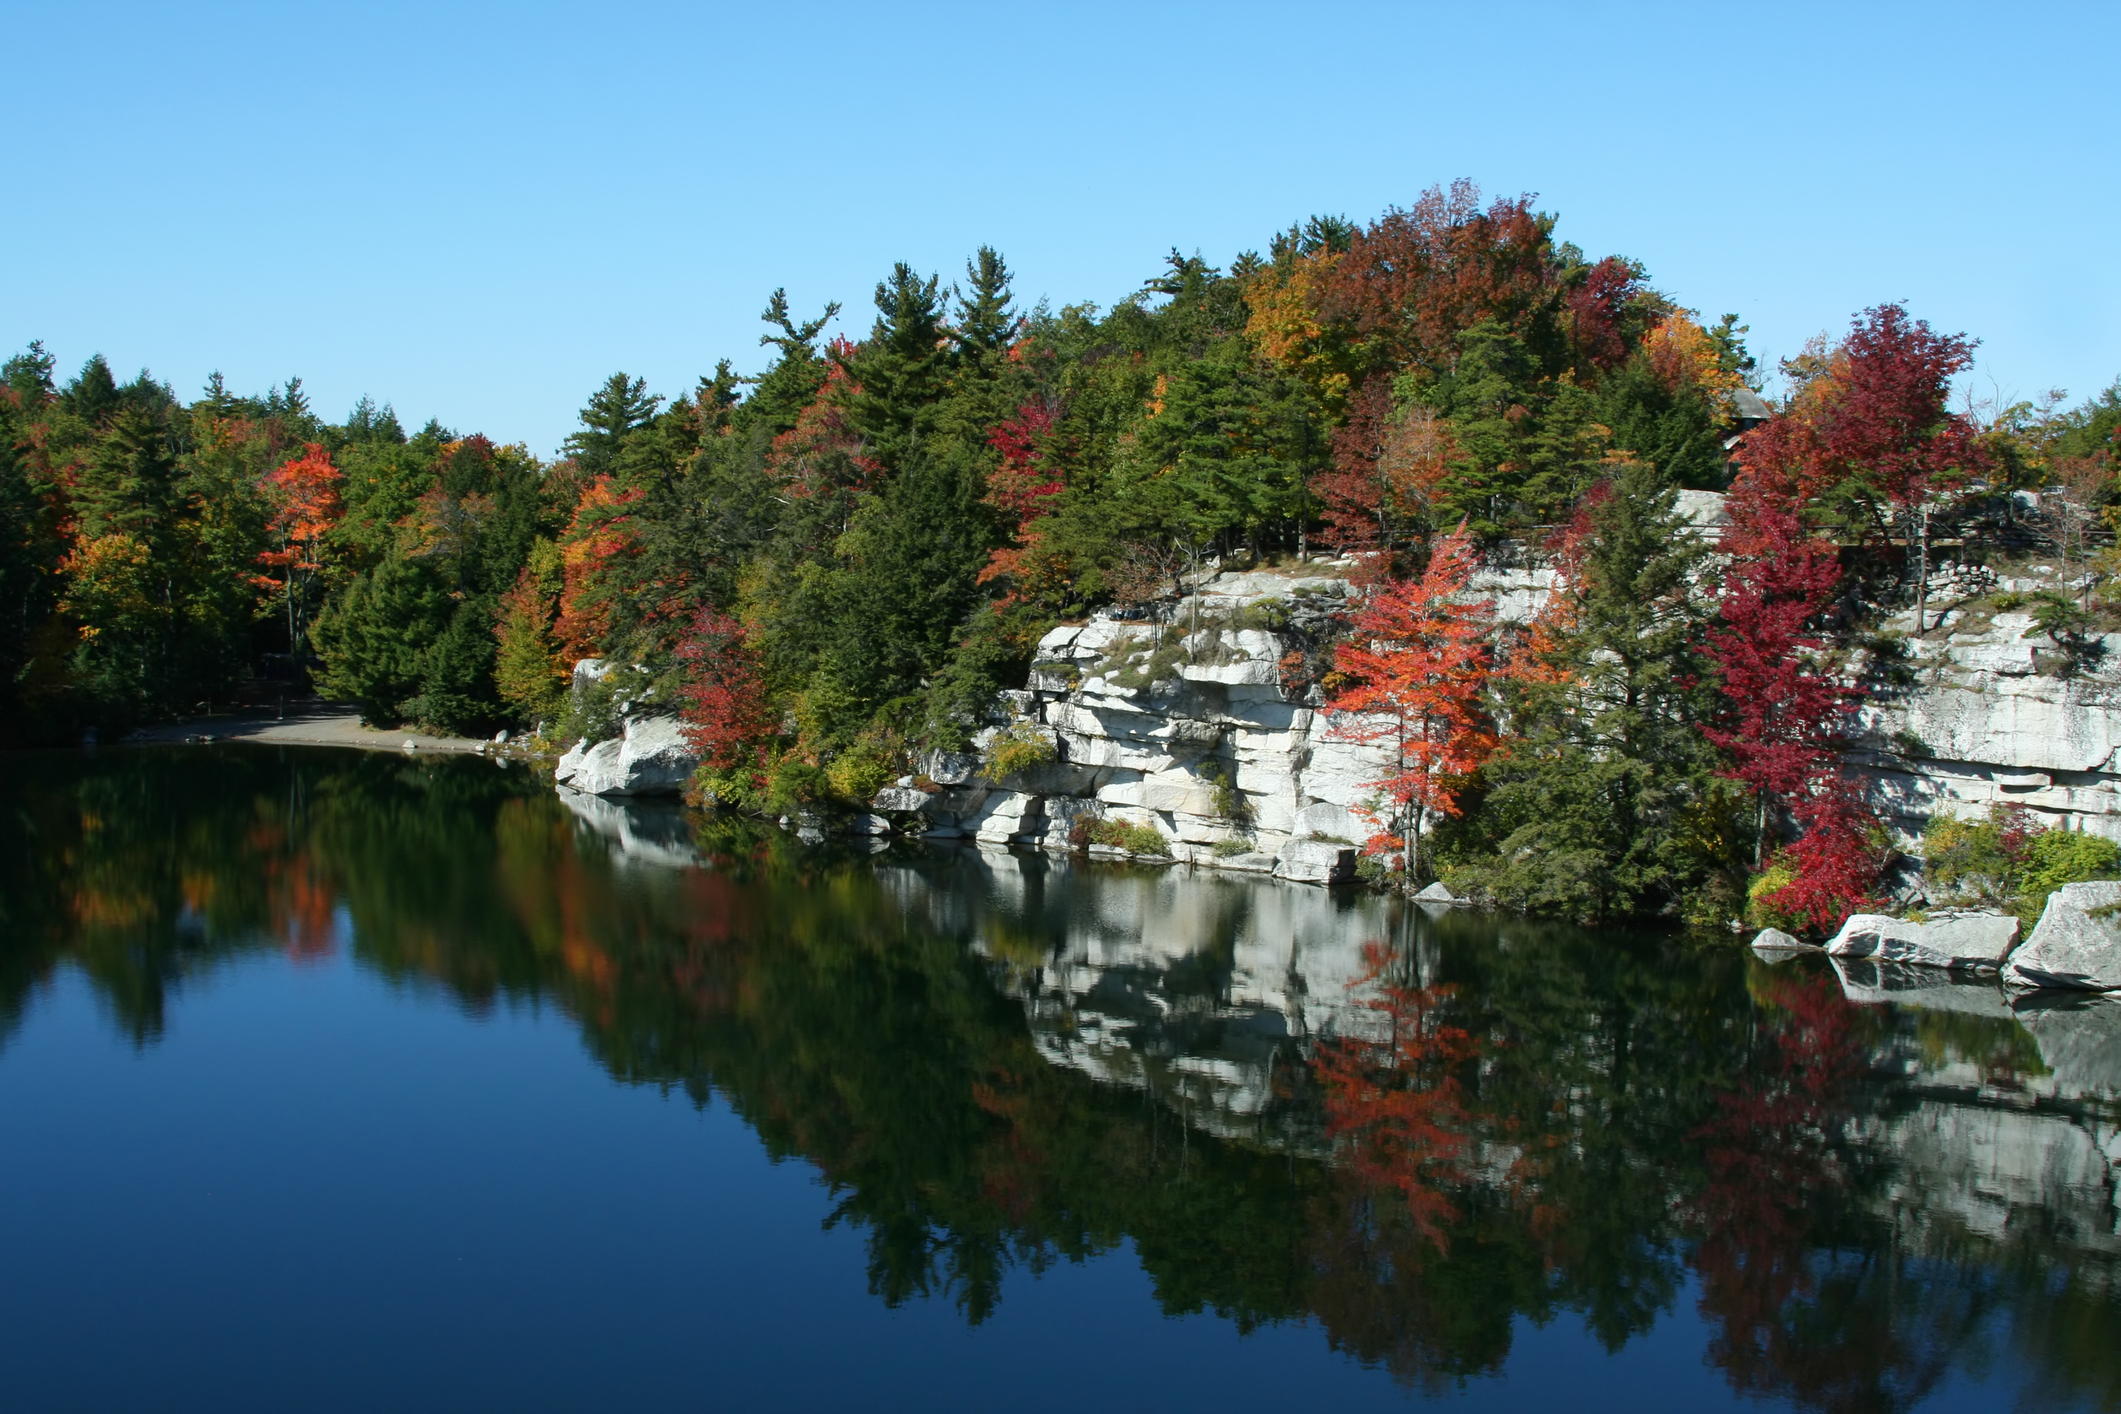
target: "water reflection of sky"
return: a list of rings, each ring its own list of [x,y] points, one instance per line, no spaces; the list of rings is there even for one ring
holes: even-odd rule
[[[1999,992],[1905,972],[1765,964],[1731,945],[1415,912],[1311,889],[971,854],[834,856],[652,810],[579,811],[487,764],[237,752],[42,759],[16,775],[1,823],[0,1060],[0,1369],[12,1407],[570,1407],[630,1402],[943,1408],[1405,1403],[1411,1393],[1488,1407],[1691,1408],[1749,1398],[1820,1408],[2089,1407],[2114,1387],[2113,1012],[2103,1006],[2012,1012]]]

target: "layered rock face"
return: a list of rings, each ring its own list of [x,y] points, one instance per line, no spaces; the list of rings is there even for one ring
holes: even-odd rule
[[[1985,610],[1991,591],[2070,590],[2054,569],[2000,583],[1981,569],[1947,566],[1933,580],[1924,636],[1908,640],[1918,682],[1900,698],[1876,702],[1866,713],[1866,724],[1878,740],[1900,749],[1868,753],[1860,759],[1903,834],[1918,835],[1925,821],[1939,810],[1974,817],[1998,802],[2022,806],[2045,826],[2073,829],[2121,841],[2121,634],[2057,641],[2027,612]],[[1912,610],[1887,621],[1889,631],[1912,633]]]
[[[875,809],[921,811],[930,835],[1063,852],[1082,842],[1078,824],[1086,818],[1155,831],[1163,852],[1134,849],[1132,855],[1320,883],[1351,878],[1361,843],[1377,828],[1363,813],[1391,759],[1389,747],[1360,740],[1355,724],[1331,721],[1318,707],[1320,693],[1285,681],[1284,661],[1345,605],[1349,585],[1339,576],[1223,574],[1154,623],[1103,616],[1048,632],[1037,648],[1028,691],[1005,694],[1013,731],[1044,736],[1054,760],[999,782],[983,779],[977,758],[940,756],[927,763],[939,794],[901,786],[878,796]],[[983,747],[1006,729],[998,724],[981,733]]]

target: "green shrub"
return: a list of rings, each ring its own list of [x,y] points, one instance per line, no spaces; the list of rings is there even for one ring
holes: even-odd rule
[[[1169,846],[1162,834],[1151,826],[1120,821],[1099,819],[1090,822],[1085,833],[1085,843],[1118,847],[1134,854],[1170,856]]]
[[[1933,819],[1924,834],[1925,877],[1945,892],[1941,902],[2001,908],[2016,913],[2028,929],[2035,924],[2049,896],[2063,884],[2121,877],[2121,848],[2106,839],[2060,829],[2044,829],[2032,822],[2022,807],[1997,803],[1983,819],[1968,820],[1942,815]]]
[[[2029,841],[2024,877],[2017,898],[2017,911],[2027,930],[2036,924],[2050,895],[2064,884],[2121,878],[2121,845],[2100,837],[2059,829],[2041,831]]]
[[[831,796],[844,804],[864,805],[899,774],[897,756],[890,742],[874,737],[864,737],[838,754],[824,770]]]
[[[991,779],[1001,782],[1055,762],[1059,753],[1054,738],[1033,723],[1020,719],[996,736],[987,748],[984,758],[984,770]]]
[[[1213,845],[1211,851],[1216,858],[1228,858],[1255,852],[1257,844],[1251,839],[1234,837],[1216,841]]]
[[[1797,870],[1779,857],[1751,879],[1746,892],[1745,923],[1752,928],[1776,928],[1795,933],[1804,931],[1804,920],[1775,903],[1773,896],[1797,879]]]

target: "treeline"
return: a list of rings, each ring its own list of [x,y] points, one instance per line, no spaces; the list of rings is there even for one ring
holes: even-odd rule
[[[1382,581],[1424,573],[1434,538],[1462,525],[1476,554],[1544,554],[1580,566],[1566,621],[1550,616],[1537,643],[1497,642],[1493,666],[1524,691],[1476,704],[1514,746],[1454,775],[1439,810],[1473,832],[1446,844],[1511,901],[1587,914],[1669,909],[1791,835],[1790,822],[1725,789],[1744,724],[1719,720],[1716,603],[1671,501],[1676,489],[1724,489],[1738,464],[1760,464],[1756,545],[1790,529],[1832,551],[1832,582],[1803,589],[1812,626],[1902,591],[1942,518],[1996,490],[2066,481],[2091,522],[2113,497],[2111,448],[2121,397],[1953,414],[1945,400],[1968,347],[1888,307],[1786,364],[1788,407],[1768,409],[1736,315],[1706,321],[1656,291],[1638,262],[1585,256],[1524,198],[1487,201],[1461,183],[1364,225],[1315,217],[1220,269],[1174,251],[1163,271],[1118,305],[1020,308],[1003,257],[983,247],[953,284],[900,264],[876,287],[874,321],[860,340],[826,337],[838,305],[810,314],[770,298],[763,371],[740,378],[731,359],[672,399],[621,373],[594,393],[556,461],[430,424],[413,435],[366,400],[341,424],[316,417],[296,381],[255,398],[212,385],[189,405],[145,373],[121,386],[99,357],[64,385],[39,345],[8,361],[0,416],[0,705],[15,739],[55,740],[310,685],[378,722],[464,733],[543,726],[555,742],[606,729],[622,699],[683,706],[710,758],[704,785],[724,802],[775,810],[864,796],[930,746],[961,746],[998,688],[1020,684],[1044,629],[1103,604],[1154,605],[1207,562],[1357,550]],[[584,700],[568,694],[570,664],[590,656],[625,664]],[[1802,658],[1803,621],[1781,647]]]

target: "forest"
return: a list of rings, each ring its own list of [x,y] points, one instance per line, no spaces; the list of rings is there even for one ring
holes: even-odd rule
[[[1884,857],[1876,821],[1840,766],[1856,704],[1890,678],[1899,652],[1880,618],[1923,594],[1934,541],[1974,545],[2036,490],[2092,565],[2082,593],[2038,606],[2061,636],[2100,629],[2121,420],[2121,382],[2091,398],[1971,406],[1953,395],[1975,343],[1881,303],[1779,365],[1772,404],[1739,316],[1682,309],[1626,256],[1588,257],[1527,196],[1490,200],[1462,181],[1367,222],[1314,216],[1220,268],[1181,253],[1113,307],[1021,305],[1002,254],[982,246],[951,279],[898,263],[874,289],[874,317],[860,338],[827,335],[841,311],[767,299],[759,372],[723,357],[689,389],[658,391],[622,371],[591,392],[556,458],[431,422],[415,431],[365,397],[338,423],[316,413],[297,378],[258,396],[211,381],[191,402],[145,371],[123,383],[99,355],[65,381],[40,343],[6,360],[0,402],[0,721],[11,743],[54,743],[304,694],[357,704],[366,721],[456,733],[529,732],[556,749],[649,702],[681,712],[704,756],[699,798],[758,812],[857,804],[932,748],[959,749],[999,689],[1021,685],[1045,630],[1105,605],[1152,615],[1205,566],[1355,555],[1364,593],[1313,692],[1326,707],[1389,723],[1402,746],[1370,849],[1410,877],[1447,868],[1515,906],[1579,917],[1727,917],[1767,881],[1768,914],[1823,923],[1869,895]],[[1551,564],[1564,588],[1529,627],[1493,624],[1464,591],[1479,563]],[[1732,528],[1714,552],[1686,530],[1674,500],[1685,489],[1728,491]],[[570,693],[572,663],[591,656],[626,665],[585,696]]]

